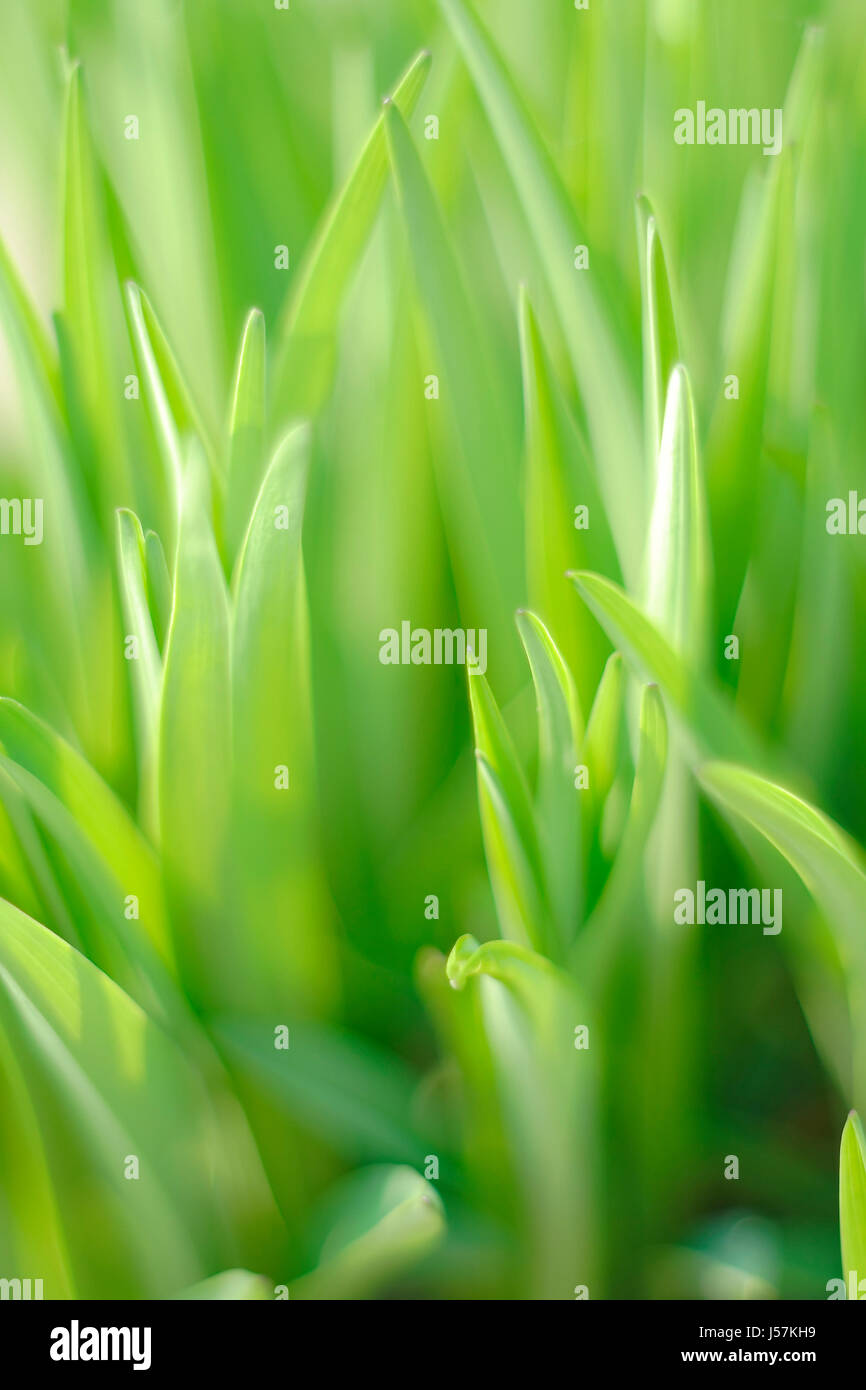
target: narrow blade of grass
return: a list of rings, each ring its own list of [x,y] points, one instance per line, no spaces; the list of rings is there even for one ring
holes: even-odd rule
[[[571,980],[543,958],[513,942],[491,942],[481,945],[466,935],[457,941],[446,964],[452,988],[467,995],[467,1006],[479,996],[483,1030],[488,1039],[502,1107],[502,1122],[518,1181],[519,1200],[527,1212],[527,1281],[534,1297],[564,1299],[572,1297],[576,1282],[597,1289],[593,1264],[593,1174],[588,1143],[595,1101],[595,1070],[591,1022]],[[577,1048],[575,1034],[580,1024],[589,1028],[590,1047]]]
[[[63,168],[63,255],[64,325],[71,352],[75,390],[80,394],[87,440],[96,444],[95,458],[98,462],[102,504],[107,510],[130,492],[126,464],[127,455],[120,415],[120,380],[111,387],[116,351],[110,308],[111,257],[99,166],[90,137],[80,65],[71,65],[66,92]],[[113,306],[120,321],[120,303],[115,291],[116,302]]]
[[[647,557],[647,616],[652,618],[678,651],[685,653],[699,670],[707,645],[707,622],[710,599],[710,586],[706,505],[698,449],[694,401],[687,371],[679,364],[669,378],[662,435],[657,461],[655,493],[650,522]]]
[[[182,1284],[201,1278],[219,1242],[196,1165],[189,1162],[190,1145],[202,1142],[202,1092],[183,1055],[115,984],[64,942],[8,904],[0,902],[0,1028],[16,1056],[33,1102],[80,1292],[83,1297],[103,1294],[108,1279],[117,1297],[161,1297],[168,1267]],[[140,1176],[131,1202],[131,1185],[123,1179],[129,1155],[138,1159]],[[98,1224],[92,1221],[94,1205],[101,1215]]]
[[[336,976],[329,905],[315,838],[316,791],[313,760],[307,604],[301,541],[309,461],[310,427],[301,424],[290,430],[276,451],[261,488],[239,560],[235,584],[232,667],[233,842],[245,869],[237,884],[239,918],[244,922],[245,950],[260,972],[250,1010],[265,1010],[267,998],[290,999],[306,1012],[316,1012],[333,1000]],[[279,931],[274,930],[274,904],[278,904]]]
[[[167,645],[161,709],[159,769],[161,842],[167,896],[175,929],[175,947],[182,974],[192,997],[199,1003],[229,999],[243,981],[239,926],[226,903],[229,846],[231,741],[228,595],[210,521],[210,499],[205,462],[198,449],[192,449],[184,478],[173,609]]]
[[[380,116],[344,187],[332,207],[311,250],[278,332],[278,353],[274,372],[272,397],[274,426],[281,433],[292,418],[311,418],[318,412],[332,382],[336,350],[335,331],[344,294],[358,265],[377,216],[389,173],[384,118]],[[428,52],[420,53],[394,90],[392,101],[407,118],[411,115],[423,88],[432,61]]]
[[[488,115],[536,241],[553,297],[560,309],[561,320],[575,376],[587,412],[599,477],[623,571],[631,579],[636,579],[642,544],[643,507],[638,502],[644,495],[641,464],[641,435],[636,394],[590,273],[574,270],[573,247],[586,241],[551,157],[534,127],[506,67],[482,25],[461,0],[440,0],[440,5],[464,57]]]
[[[159,955],[169,959],[168,933],[158,865],[153,851],[115,795],[82,757],[43,722],[16,702],[5,698],[0,699],[0,743],[10,758],[50,792],[67,811],[72,822],[108,867],[123,892],[117,910],[122,910],[123,896],[133,894],[139,898],[141,921]]]
[[[564,576],[568,570],[578,567],[618,574],[616,554],[589,459],[554,376],[527,292],[520,290],[519,317],[525,424],[526,480],[525,493],[525,543],[527,579],[531,605],[547,624],[578,684],[581,698],[588,703],[604,663],[603,639],[588,613],[575,607]],[[587,506],[588,529],[577,529],[575,508]]]
[[[488,351],[435,195],[405,123],[393,103],[386,108],[385,127],[418,287],[436,354],[436,374],[440,377],[441,405],[456,426],[455,444],[462,458],[443,450],[440,489],[457,576],[464,580],[459,597],[466,607],[466,589],[483,612],[495,615],[514,610],[521,596],[520,551],[521,529],[518,504],[516,451],[504,427]],[[487,537],[497,536],[497,546],[491,547]]]
[[[668,752],[668,732],[663,702],[656,686],[644,686],[641,702],[637,759],[627,819],[621,842],[607,882],[587,928],[588,951],[600,950],[607,961],[615,959],[624,924],[637,914],[642,891],[644,850],[660,803]],[[575,959],[581,959],[586,946],[583,941],[577,943]]]
[[[538,706],[539,764],[536,810],[538,830],[548,892],[558,928],[558,958],[575,937],[582,918],[580,800],[575,785],[575,771],[583,741],[583,720],[573,679],[549,632],[534,614],[520,610],[516,621],[532,674]]]
[[[670,377],[681,356],[668,269],[655,213],[649,199],[641,194],[636,205],[639,259],[641,278],[646,463],[652,477],[662,439],[662,427]]]
[[[117,513],[118,565],[125,630],[124,643],[133,636],[137,645],[134,658],[129,662],[137,727],[136,746],[138,760],[139,802],[142,823],[153,840],[158,837],[157,777],[156,762],[159,712],[162,682],[162,662],[153,625],[147,589],[145,538],[137,515],[122,508]]]
[[[266,374],[266,341],[264,317],[258,309],[252,309],[246,320],[236,366],[229,432],[229,452],[226,515],[226,542],[231,561],[236,556],[246,531],[261,482],[265,458],[266,438],[265,394]]]
[[[206,424],[195,402],[184,375],[149,299],[140,287],[131,282],[126,285],[127,306],[132,334],[143,372],[149,400],[162,453],[166,479],[179,510],[184,467],[181,439],[186,433],[195,435],[204,448],[212,476],[218,480],[221,472],[212,432]]]
[[[860,1281],[866,1277],[863,1272],[866,1267],[866,1137],[858,1114],[852,1111],[847,1118],[841,1141],[839,1183],[841,1244],[843,1277],[847,1284],[853,1273],[857,1299],[864,1297],[859,1291]]]
[[[866,870],[860,848],[830,819],[804,799],[747,768],[714,761],[698,769],[699,784],[727,817],[739,818],[760,832],[793,866],[816,901],[836,936],[840,956],[846,971],[852,1018],[854,1045],[854,1102],[861,1106],[866,1098],[866,1029],[862,1026],[866,1004],[866,939],[861,928],[866,914]]]
[[[530,857],[513,815],[512,809],[497,773],[482,754],[477,753],[479,807],[487,865],[501,929],[506,939],[542,950],[551,948],[548,914],[538,872]]]

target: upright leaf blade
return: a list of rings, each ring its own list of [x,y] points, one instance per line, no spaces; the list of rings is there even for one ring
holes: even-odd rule
[[[531,669],[538,703],[539,753],[538,791],[536,800],[538,825],[549,895],[557,921],[559,954],[574,939],[582,918],[581,879],[580,804],[574,780],[579,751],[583,742],[583,721],[572,677],[549,632],[534,614],[521,610],[517,616],[517,625]]]
[[[138,517],[131,511],[120,509],[117,514],[118,565],[125,627],[124,642],[134,637],[136,646],[129,662],[136,715],[139,792],[142,820],[151,836],[155,839],[158,832],[157,781],[156,765],[159,711],[162,682],[162,662],[154,630],[149,600],[145,539]]]
[[[863,1272],[866,1267],[866,1137],[858,1114],[852,1110],[847,1119],[841,1139],[839,1184],[840,1202],[840,1223],[843,1277],[848,1285],[853,1276],[853,1286],[858,1289],[857,1298],[864,1297],[859,1291],[860,1281],[866,1277]]]
[[[574,247],[586,241],[559,176],[515,88],[509,72],[481,24],[462,0],[440,0],[440,5],[464,57],[492,125],[535,238],[554,300],[561,308],[561,320],[575,376],[587,412],[598,474],[624,574],[634,580],[641,553],[644,488],[641,466],[641,436],[636,395],[621,352],[589,275],[574,268]]]
[[[642,325],[646,459],[648,467],[653,470],[662,439],[662,427],[670,377],[681,356],[673,304],[673,298],[664,251],[655,214],[649,199],[642,195],[637,200],[636,213],[642,297]]]
[[[586,449],[558,387],[527,292],[521,288],[519,323],[524,403],[526,471],[525,500],[525,542],[527,579],[531,606],[545,622],[575,677],[582,699],[588,703],[604,661],[603,641],[589,614],[576,607],[563,576],[575,566],[617,574],[618,565],[605,514]],[[579,508],[585,506],[588,525],[578,529]]]
[[[252,309],[247,317],[237,360],[229,430],[229,455],[225,529],[229,553],[232,558],[236,555],[245,534],[261,482],[266,444],[265,388],[266,382],[266,346],[264,317],[258,309]]]
[[[232,839],[241,870],[236,877],[237,912],[244,925],[246,955],[254,972],[255,991],[246,1008],[255,1014],[288,999],[305,1012],[315,1012],[333,1002],[335,987],[331,909],[322,872],[317,838],[306,593],[301,542],[311,439],[309,426],[297,425],[288,432],[276,450],[260,490],[238,564],[233,618],[232,681],[232,738],[233,754]]]
[[[466,1010],[478,1004],[497,1082],[505,1143],[517,1176],[519,1205],[524,1209],[529,1285],[535,1297],[562,1299],[572,1297],[575,1282],[597,1287],[593,1255],[594,1174],[589,1146],[595,1103],[595,1066],[592,1047],[578,1047],[578,1030],[585,1025],[592,1037],[592,1022],[572,980],[543,958],[510,941],[480,944],[466,935],[455,944],[446,967],[452,987],[464,996]]]
[[[463,607],[475,606],[492,615],[513,610],[520,598],[520,522],[518,506],[516,451],[506,429],[488,350],[437,200],[407,127],[393,102],[386,107],[385,127],[416,278],[434,346],[443,407],[456,427],[453,445],[458,457],[451,459],[451,450],[444,451],[440,471],[442,501]],[[487,539],[494,532],[499,543],[492,547]]]
[[[220,1003],[225,1007],[224,990],[242,986],[244,965],[240,927],[227,905],[230,812],[231,718],[228,596],[210,520],[210,497],[204,460],[198,450],[191,450],[184,480],[172,618],[167,644],[161,711],[159,768],[161,840],[166,887],[175,933],[175,948],[187,988],[198,1005]]]
[[[383,115],[379,117],[351,174],[327,216],[294,291],[278,333],[278,352],[273,381],[274,426],[282,433],[292,418],[310,418],[316,414],[330,388],[335,356],[335,330],[341,301],[359,262],[376,217],[387,180],[388,161]],[[419,53],[394,91],[392,101],[408,117],[412,113],[425,83],[431,60],[429,52]]]
[[[689,377],[684,367],[677,365],[671,375],[667,392],[662,436],[657,461],[655,492],[650,521],[647,557],[647,596],[646,611],[677,650],[687,655],[692,664],[700,670],[707,645],[707,626],[710,597],[708,524],[698,450],[695,410]]]

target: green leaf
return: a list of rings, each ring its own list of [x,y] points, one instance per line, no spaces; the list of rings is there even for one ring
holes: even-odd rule
[[[534,814],[527,784],[509,733],[485,676],[470,670],[468,678],[476,750],[479,802],[488,870],[503,934],[524,944],[537,944],[547,939],[548,933],[543,895],[541,859]]]
[[[640,709],[639,736],[635,773],[625,827],[610,874],[583,937],[577,943],[574,954],[577,973],[582,980],[588,977],[582,965],[589,955],[594,961],[593,970],[600,970],[599,959],[609,965],[615,962],[630,925],[639,915],[642,886],[644,853],[660,802],[668,753],[668,733],[663,703],[657,687],[644,686]]]
[[[690,381],[685,368],[678,364],[672,372],[667,393],[661,442],[657,458],[655,492],[650,521],[647,556],[647,613],[678,651],[687,655],[697,669],[702,667],[707,646],[707,621],[711,595],[708,548],[708,528],[703,481],[698,454],[695,410]]]
[[[644,376],[645,436],[647,466],[654,471],[658,452],[662,442],[662,428],[669,382],[675,366],[681,359],[672,295],[666,260],[653,207],[648,198],[642,195],[637,200],[636,213],[642,297],[642,329]]]
[[[374,225],[387,181],[388,159],[383,115],[379,117],[344,187],[331,208],[306,261],[277,335],[279,348],[274,374],[272,399],[274,423],[281,433],[293,417],[310,418],[317,413],[330,388],[336,355],[335,336],[340,307]],[[393,102],[407,118],[412,114],[426,79],[432,59],[426,50],[418,55],[393,92]]]
[[[819,30],[806,30],[783,107],[784,150],[762,177],[746,185],[729,269],[722,318],[722,378],[735,373],[741,383],[739,400],[719,399],[712,417],[706,451],[711,503],[710,509],[723,624],[732,621],[748,564],[754,530],[761,465],[777,270],[780,262],[779,245],[784,232],[781,219],[798,141],[810,116],[820,74],[822,39]]]
[[[274,1296],[273,1284],[263,1276],[251,1273],[243,1269],[232,1269],[213,1276],[173,1296],[178,1300],[211,1301],[270,1301]]]
[[[258,309],[252,309],[247,317],[237,360],[229,430],[229,453],[226,516],[226,540],[231,558],[237,554],[246,531],[261,482],[266,448],[265,386],[266,376],[266,338],[264,317]]]
[[[244,925],[245,954],[254,974],[254,994],[244,1011],[265,1012],[288,998],[311,1013],[332,1002],[335,986],[331,914],[315,836],[316,785],[314,775],[309,677],[308,622],[301,540],[310,450],[310,427],[300,424],[289,431],[276,450],[258,496],[237,568],[232,643],[233,843],[243,870],[236,883],[237,912]]]
[[[20,367],[27,372],[34,388],[40,395],[46,411],[58,425],[57,413],[61,405],[60,378],[56,349],[37,312],[10,256],[4,241],[0,237],[0,308],[6,333],[15,343]]]
[[[540,863],[535,845],[534,815],[528,785],[510,733],[494,697],[486,676],[470,668],[468,675],[468,687],[476,753],[483,756],[501,784],[520,838],[524,841],[531,860],[537,867]]]
[[[37,786],[43,786],[68,813],[69,822],[107,868],[120,891],[116,906],[121,915],[125,895],[134,894],[139,900],[141,925],[159,956],[169,962],[171,957],[159,869],[154,852],[108,786],[79,754],[43,722],[14,700],[0,697],[0,743],[11,761],[30,775]]]
[[[29,806],[13,773],[0,766],[0,801],[4,810],[0,820],[0,863],[3,875],[1,896],[5,896],[30,915],[42,920],[72,945],[81,950],[80,934],[67,909],[52,863]]]
[[[166,1270],[181,1283],[200,1279],[225,1238],[219,1204],[212,1202],[201,1175],[208,1170],[207,1145],[213,1142],[206,1117],[205,1094],[182,1053],[117,986],[70,946],[10,905],[0,901],[0,1034],[32,1099],[79,1296],[98,1297],[108,1287],[120,1298],[161,1297],[165,1291]],[[139,1161],[139,1181],[128,1181],[123,1174],[132,1156]]]
[[[588,772],[587,805],[589,813],[585,821],[585,832],[597,831],[605,800],[613,784],[619,762],[624,703],[624,682],[622,658],[619,652],[613,652],[607,660],[590,712],[583,749],[583,759]]]
[[[51,866],[52,883],[63,902],[58,924],[72,942],[82,941],[88,957],[120,985],[139,1004],[165,1025],[183,1029],[186,1011],[148,934],[147,925],[126,917],[127,896],[125,889],[59,800],[48,791],[39,780],[10,759],[0,756],[0,768],[13,780],[48,841],[47,863]]]
[[[116,311],[119,326],[122,322],[113,273],[99,166],[92,143],[86,115],[80,64],[71,65],[66,91],[63,172],[63,251],[64,329],[71,350],[75,392],[80,398],[85,417],[87,437],[97,444],[96,454],[105,506],[115,505],[117,494],[128,495],[130,483],[126,462],[127,455],[119,411],[120,381],[114,391],[109,386],[117,356],[111,309]]]
[[[557,171],[533,124],[504,63],[481,24],[461,0],[440,0],[440,4],[473,78],[520,198],[542,261],[552,297],[557,305],[577,384],[585,404],[595,457],[605,463],[598,477],[623,571],[632,580],[636,579],[642,544],[645,489],[641,474],[641,437],[636,394],[604,307],[596,294],[597,274],[574,269],[574,247],[587,242]]]
[[[328,1204],[329,1233],[321,1248],[319,1262],[313,1270],[290,1285],[291,1299],[340,1300],[368,1298],[410,1269],[434,1249],[445,1233],[444,1207],[434,1187],[411,1168],[383,1165],[360,1171],[346,1180]]]
[[[436,374],[440,377],[441,403],[456,427],[452,448],[437,450],[446,528],[458,578],[461,606],[468,607],[467,597],[490,615],[513,610],[521,595],[520,550],[521,528],[517,496],[517,455],[504,422],[504,413],[490,361],[488,349],[434,192],[407,127],[393,103],[386,108],[385,127],[418,288],[435,351]],[[489,544],[494,534],[498,544]]]
[[[866,1262],[866,1137],[858,1114],[852,1110],[847,1119],[841,1139],[839,1184],[840,1204],[840,1224],[843,1277],[847,1284],[853,1273],[855,1288],[865,1278]],[[858,1288],[857,1298],[863,1297]]]
[[[482,1024],[494,1065],[507,1147],[518,1180],[519,1204],[525,1211],[528,1268],[524,1277],[535,1298],[570,1299],[576,1282],[596,1287],[593,1260],[594,1183],[589,1144],[594,1118],[596,1087],[592,1021],[571,979],[544,959],[514,942],[491,942],[481,945],[466,935],[457,941],[446,964],[452,988],[467,996],[465,1008],[480,1002]],[[586,1026],[588,1046],[578,1047],[577,1029]]]
[[[162,456],[166,480],[170,484],[176,515],[180,511],[183,488],[184,462],[181,440],[186,434],[194,434],[204,449],[212,476],[218,480],[220,475],[217,450],[210,430],[199,411],[183,373],[148,297],[139,286],[129,281],[126,286],[127,306],[132,334],[141,364]]]
[[[854,1040],[854,1100],[859,1106],[866,1098],[866,1029],[863,1024],[866,1001],[866,939],[861,928],[866,912],[866,870],[860,848],[835,823],[801,797],[745,767],[710,762],[699,769],[698,780],[705,791],[728,817],[739,818],[759,831],[795,869],[818,904],[834,933],[847,978]]]
[[[580,567],[618,573],[616,555],[586,448],[571,417],[553,373],[526,290],[520,288],[519,319],[525,423],[526,478],[525,529],[526,567],[531,606],[544,620],[577,681],[581,696],[588,704],[604,662],[603,639],[590,615],[575,605],[564,577],[568,570]],[[590,525],[585,529],[575,528],[575,506],[587,506]]]
[[[262,1088],[282,1114],[289,1115],[302,1129],[320,1136],[350,1162],[380,1160],[419,1162],[422,1142],[413,1134],[409,1121],[414,1086],[411,1076],[394,1056],[383,1052],[360,1037],[305,1022],[291,1026],[287,1050],[275,1049],[273,1025],[257,1021],[222,1017],[214,1021],[213,1031],[234,1069]]]
[[[207,1001],[224,1005],[223,988],[241,988],[243,977],[242,930],[227,902],[230,813],[231,711],[228,596],[210,520],[210,498],[205,463],[198,448],[192,448],[184,478],[173,609],[167,645],[160,723],[159,769],[161,841],[166,890],[175,932],[175,948],[182,975],[193,998],[200,1004]]]
[[[481,753],[476,753],[480,813],[486,858],[499,921],[503,936],[522,945],[541,949],[552,947],[547,911],[534,854],[531,858],[515,820],[511,805],[496,771]]]
[[[161,652],[164,647],[170,623],[172,603],[172,583],[162,543],[158,535],[149,529],[144,536],[144,550],[148,600],[154,632]]]
[[[139,780],[139,800],[142,822],[153,839],[158,833],[157,745],[159,712],[163,674],[161,657],[153,625],[148,595],[147,561],[144,535],[138,517],[128,509],[118,509],[117,517],[118,563],[123,614],[125,625],[124,641],[135,637],[137,651],[129,663],[136,718],[136,746]]]
[[[678,715],[697,752],[765,766],[767,759],[755,737],[738,719],[731,706],[715,688],[695,673],[660,631],[618,586],[598,575],[583,573],[569,576],[604,628],[614,646],[622,650],[641,678],[658,684]]]
[[[3,243],[0,238],[0,318],[25,413],[34,490],[38,487],[67,521],[53,541],[51,574],[44,586],[35,587],[39,599],[28,608],[26,591],[19,595],[25,621],[55,650],[64,670],[63,704],[89,735],[102,716],[102,703],[94,698],[87,680],[89,623],[95,597],[86,556],[90,544],[98,552],[101,546],[86,491],[72,460],[67,429],[60,409],[61,391],[58,358]]]
[[[517,625],[531,669],[538,704],[539,764],[536,814],[549,897],[557,920],[560,953],[573,940],[582,919],[580,821],[580,799],[574,783],[579,750],[583,743],[583,720],[573,679],[549,632],[534,614],[521,609],[517,616]]]

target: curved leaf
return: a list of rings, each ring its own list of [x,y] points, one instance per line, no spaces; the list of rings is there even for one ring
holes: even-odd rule
[[[323,1245],[316,1268],[290,1285],[290,1298],[342,1300],[370,1297],[433,1250],[444,1234],[445,1225],[443,1205],[434,1187],[409,1167],[382,1166],[363,1170],[347,1179],[329,1203],[329,1234]]]

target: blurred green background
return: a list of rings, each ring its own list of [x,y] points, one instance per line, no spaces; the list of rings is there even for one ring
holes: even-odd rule
[[[706,760],[743,764],[799,796],[864,843],[864,542],[826,533],[826,501],[864,488],[866,21],[861,0],[592,0],[585,11],[564,0],[294,0],[286,12],[266,0],[38,0],[0,15],[0,497],[45,499],[44,545],[0,537],[0,894],[7,902],[0,956],[0,1277],[45,1277],[47,1296],[168,1297],[232,1268],[264,1277],[208,1296],[491,1298],[821,1297],[839,1271],[838,1142],[846,1110],[866,1105],[864,883],[857,849],[796,809],[708,790]],[[672,927],[671,888],[782,886],[785,927]],[[785,109],[784,151],[675,144],[674,111],[707,106]],[[487,684],[450,667],[381,665],[380,630],[487,628]],[[596,571],[646,611],[688,673],[651,658],[563,576],[567,569]],[[684,362],[696,416],[667,395],[675,457],[669,498],[656,460],[671,367]],[[290,552],[276,551],[268,507],[290,506]],[[424,49],[416,77],[384,118],[381,102]],[[573,765],[590,766],[589,810],[576,811]],[[543,619],[552,649],[513,614],[526,606]],[[275,766],[289,768],[289,795],[274,794]],[[124,1178],[125,1157],[142,1153],[141,1177]],[[590,531],[574,529],[576,505],[590,505]],[[844,873],[817,853],[831,840]]]

